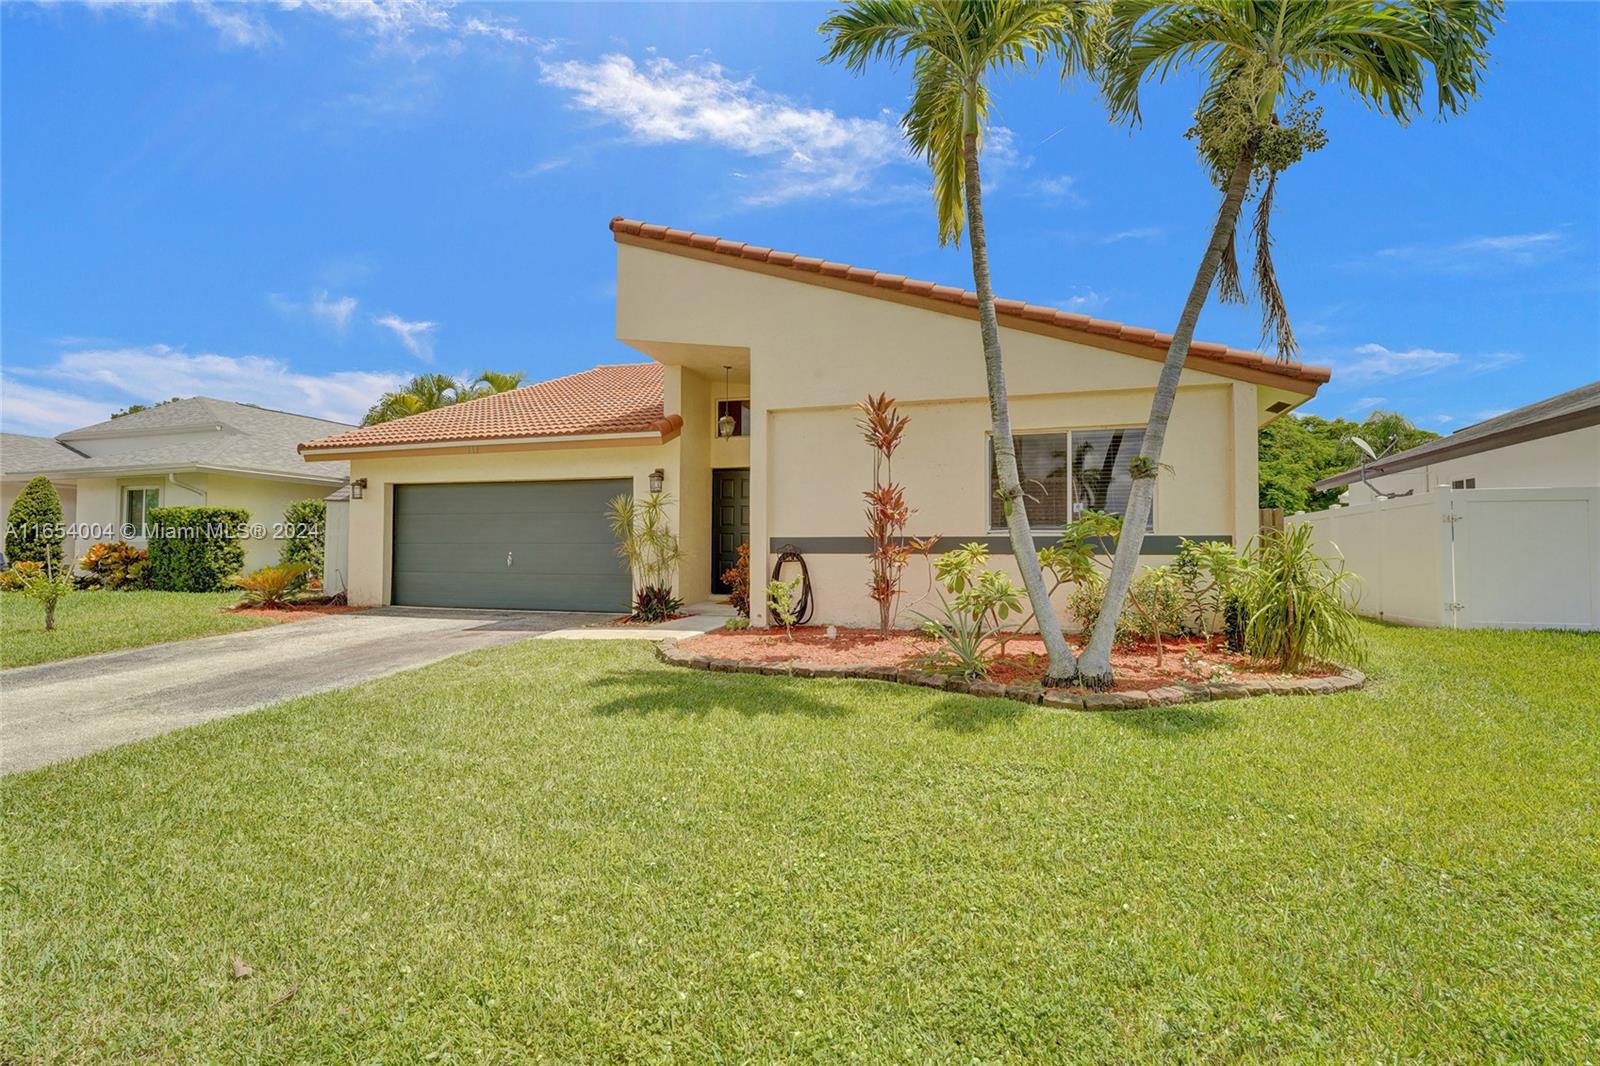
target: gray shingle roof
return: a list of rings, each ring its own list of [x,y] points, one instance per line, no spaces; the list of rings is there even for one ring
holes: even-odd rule
[[[9,477],[16,471],[38,470],[71,463],[84,458],[81,454],[53,438],[0,432],[0,472]]]
[[[1600,380],[1558,395],[1465,427],[1447,436],[1386,457],[1366,467],[1368,477],[1411,469],[1447,459],[1480,453],[1513,444],[1568,432],[1600,423]],[[1361,480],[1361,468],[1357,467],[1315,482],[1314,488],[1321,491]]]
[[[6,435],[7,451],[4,466],[7,476],[47,473],[69,476],[108,476],[126,471],[202,469],[303,478],[307,480],[338,482],[348,477],[348,464],[335,462],[307,463],[296,450],[301,441],[350,430],[347,424],[205,397],[194,397],[63,433],[56,438],[57,453],[31,443],[19,449],[21,460],[15,461],[9,456],[11,435]],[[114,437],[129,438],[162,434],[188,434],[184,439],[97,455],[96,442]],[[37,443],[49,438],[23,438]]]

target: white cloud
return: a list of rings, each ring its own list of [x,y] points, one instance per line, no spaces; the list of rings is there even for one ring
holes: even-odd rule
[[[508,44],[534,47],[544,54],[556,49],[556,42],[524,33],[512,23],[505,20],[473,16],[466,19],[461,25],[461,33],[465,36],[485,37]]]
[[[331,324],[338,332],[343,333],[346,329],[357,308],[357,299],[350,296],[331,298],[325,290],[313,295],[309,308],[311,314]]]
[[[1515,234],[1482,236],[1434,245],[1407,245],[1380,249],[1376,254],[1380,259],[1424,268],[1458,273],[1509,266],[1526,266],[1545,261],[1562,252],[1565,245],[1564,235],[1557,230]]]
[[[1087,202],[1075,189],[1075,178],[1069,175],[1061,175],[1052,177],[1041,177],[1032,183],[1033,192],[1046,200],[1062,201],[1075,206],[1082,206]]]
[[[1473,372],[1480,373],[1496,370],[1519,362],[1524,358],[1520,352],[1502,351],[1485,354],[1474,358],[1470,368]]]
[[[1338,368],[1338,377],[1347,382],[1362,382],[1429,374],[1458,364],[1461,360],[1460,354],[1417,347],[1399,352],[1374,343],[1357,346],[1355,353],[1363,358]]]
[[[805,107],[758,88],[751,80],[735,80],[714,62],[680,65],[664,58],[649,59],[642,68],[626,55],[609,54],[592,63],[574,60],[542,64],[542,83],[570,92],[574,105],[620,125],[634,142],[645,144],[701,143],[771,162],[770,170],[751,176],[756,187],[743,199],[750,204],[772,204],[810,197],[864,192],[883,168],[909,161],[895,122],[887,114],[872,118],[842,117],[831,110]],[[990,149],[1004,153],[1004,141],[996,138]]]
[[[273,306],[286,317],[295,318],[309,316],[330,326],[341,335],[345,332],[358,307],[358,300],[352,296],[331,297],[325,289],[312,294],[308,302],[302,304],[275,293],[269,294],[269,299]]]
[[[1443,426],[1456,420],[1455,416],[1444,414],[1435,414],[1437,415],[1426,416],[1418,421],[1431,423]]]
[[[1063,301],[1061,305],[1064,309],[1077,313],[1088,313],[1102,307],[1108,302],[1108,298],[1092,288],[1086,288]]]
[[[1351,410],[1358,411],[1375,408],[1387,402],[1387,398],[1380,396],[1370,396],[1360,398],[1352,405]]]
[[[451,27],[450,4],[427,0],[280,0],[280,6],[286,10],[302,9],[362,28],[379,37],[393,39],[404,38],[419,30],[447,30]]]
[[[190,353],[161,343],[149,346],[77,350],[60,354],[53,363],[36,367],[9,367],[0,388],[0,423],[7,431],[49,434],[99,421],[127,404],[171,397],[201,395],[250,403],[354,424],[382,393],[399,387],[406,379],[396,372],[342,371],[315,375],[294,370],[280,359],[264,356],[230,356],[212,353]]]
[[[195,0],[193,8],[203,21],[217,32],[222,43],[229,47],[261,48],[278,40],[278,36],[253,7],[243,3],[208,0]]]
[[[433,355],[433,332],[438,324],[430,321],[407,321],[392,313],[372,318],[374,323],[393,332],[411,354],[426,362],[431,362]]]
[[[1165,231],[1163,227],[1151,226],[1142,226],[1117,231],[1100,238],[1100,243],[1109,244],[1130,241],[1154,240],[1162,236]]]

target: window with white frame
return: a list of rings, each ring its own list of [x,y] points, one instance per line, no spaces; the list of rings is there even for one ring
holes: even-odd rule
[[[1459,490],[1464,489],[1473,489],[1477,486],[1475,477],[1459,479],[1451,481],[1451,488]]]
[[[125,526],[131,527],[135,536],[145,536],[148,526],[148,513],[160,506],[160,488],[135,487],[125,489],[125,498],[123,522]]]
[[[1088,510],[1118,515],[1125,513],[1132,486],[1131,464],[1142,448],[1143,428],[1122,428],[1023,433],[1015,436],[1018,463],[1030,524],[1037,529],[1059,529]],[[998,483],[994,470],[992,441],[990,451],[990,527],[995,530],[1005,529],[1003,508],[993,492]],[[1153,528],[1153,512],[1145,528]]]

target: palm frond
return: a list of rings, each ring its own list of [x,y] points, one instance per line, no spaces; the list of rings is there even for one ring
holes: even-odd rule
[[[1270,335],[1274,336],[1277,354],[1280,360],[1290,359],[1298,350],[1284,297],[1277,279],[1271,252],[1270,222],[1278,172],[1272,171],[1266,176],[1257,204],[1253,224],[1253,237],[1255,248],[1253,271],[1254,281],[1262,311],[1262,330],[1263,342]]]

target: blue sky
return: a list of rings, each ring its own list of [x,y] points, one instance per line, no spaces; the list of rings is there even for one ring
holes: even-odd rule
[[[309,1],[274,6],[5,4],[2,9],[0,417],[8,431],[48,433],[93,421],[130,402],[203,393],[353,421],[382,389],[415,372],[521,369],[535,380],[638,356],[614,339],[614,252],[606,222],[617,214],[970,287],[965,251],[938,247],[923,170],[906,158],[895,127],[909,75],[886,68],[860,78],[820,64],[819,5],[530,6]],[[1333,365],[1336,378],[1309,409],[1332,417],[1390,407],[1442,432],[1600,377],[1600,5],[1512,3],[1482,96],[1462,118],[1402,128],[1325,89],[1329,146],[1282,179],[1275,226],[1279,269],[1308,361]],[[1150,92],[1142,129],[1109,127],[1093,94],[1047,74],[998,84],[998,131],[987,157],[992,258],[999,293],[1167,330],[1172,328],[1217,199],[1183,137],[1197,89],[1188,75]],[[1210,305],[1199,336],[1257,348],[1256,311]]]

